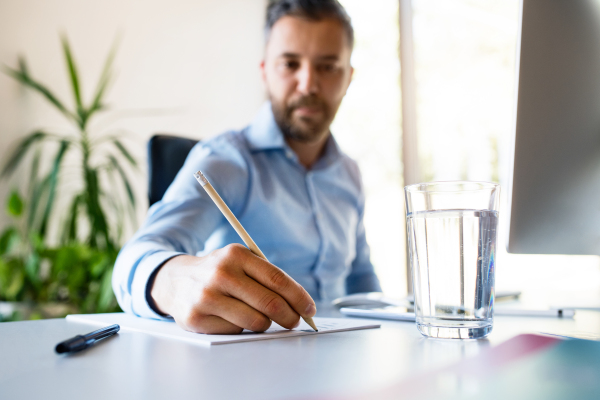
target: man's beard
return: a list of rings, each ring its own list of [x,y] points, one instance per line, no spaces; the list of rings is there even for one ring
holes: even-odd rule
[[[276,122],[286,139],[290,139],[298,142],[307,143],[314,142],[329,132],[329,126],[332,121],[331,112],[327,104],[316,96],[311,95],[309,96],[304,96],[287,105],[282,102],[278,102],[270,96],[273,114]],[[318,107],[322,113],[315,119],[308,117],[298,117],[295,119],[293,115],[294,110],[302,106],[314,107]]]

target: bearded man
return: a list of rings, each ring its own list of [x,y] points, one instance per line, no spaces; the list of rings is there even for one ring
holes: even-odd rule
[[[194,147],[181,170],[161,201],[153,205],[143,226],[121,251],[113,272],[113,288],[122,309],[143,317],[162,319],[172,318],[184,329],[195,332],[233,334],[246,329],[259,332],[267,330],[273,321],[286,328],[297,327],[301,317],[313,317],[317,311],[314,299],[323,301],[351,293],[377,291],[381,288],[371,263],[363,222],[364,195],[357,164],[341,152],[329,128],[351,81],[353,70],[350,61],[354,38],[353,29],[345,10],[336,0],[282,0],[269,3],[267,11],[265,53],[260,69],[269,99],[253,122],[243,130],[224,133]],[[199,170],[204,174],[269,260],[264,261],[242,245],[239,237],[192,175]]]

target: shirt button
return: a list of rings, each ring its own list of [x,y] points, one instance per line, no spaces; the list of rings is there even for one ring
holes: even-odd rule
[[[293,157],[293,155],[291,151],[290,150],[287,150],[286,149],[285,154],[288,159],[292,159]]]

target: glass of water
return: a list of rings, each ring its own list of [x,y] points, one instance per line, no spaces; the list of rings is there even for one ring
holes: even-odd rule
[[[457,181],[453,182],[430,182],[405,186],[407,228],[409,256],[412,273],[417,327],[424,336],[439,338],[476,339],[484,337],[491,332],[493,324],[494,284],[499,197],[500,187],[495,183]]]

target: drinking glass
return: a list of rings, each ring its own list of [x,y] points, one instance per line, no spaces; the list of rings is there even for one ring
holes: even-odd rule
[[[412,274],[417,329],[426,337],[467,339],[482,338],[491,332],[493,324],[494,284],[499,197],[500,188],[498,184],[483,182],[456,181],[452,182],[430,182],[405,186],[407,229],[409,257]]]

